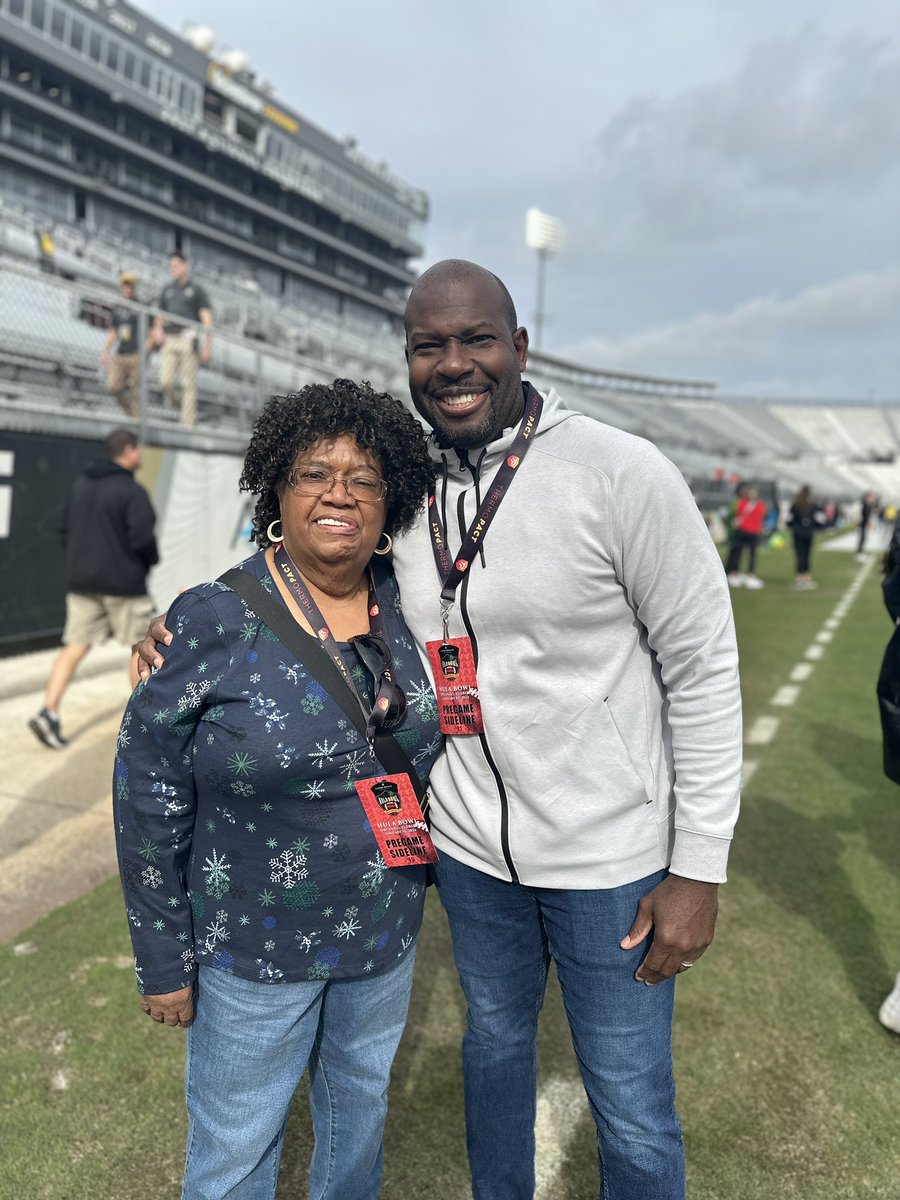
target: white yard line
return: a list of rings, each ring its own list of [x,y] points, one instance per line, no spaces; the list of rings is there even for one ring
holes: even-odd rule
[[[555,1076],[539,1087],[535,1130],[536,1144],[535,1168],[536,1178],[535,1200],[548,1200],[558,1189],[558,1177],[565,1161],[568,1145],[583,1121],[591,1119],[584,1089],[580,1079],[565,1079]]]
[[[789,683],[779,685],[770,699],[769,706],[779,708],[793,707],[798,700],[803,684],[813,674],[815,663],[823,658],[826,648],[833,640],[835,631],[851,607],[874,563],[874,558],[869,557],[860,569],[825,622],[803,654],[803,660],[794,665],[789,674]],[[744,741],[746,746],[759,746],[771,744],[779,728],[779,718],[770,714],[765,714],[757,718],[747,731]],[[758,760],[744,761],[742,776],[742,789],[748,786],[759,765]]]
[[[779,718],[768,715],[764,715],[757,718],[746,734],[745,743],[749,745],[764,745],[770,743],[774,737],[780,723]]]

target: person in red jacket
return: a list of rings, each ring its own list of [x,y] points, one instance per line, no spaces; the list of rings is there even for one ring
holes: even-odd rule
[[[763,588],[764,582],[755,575],[756,563],[756,552],[760,534],[762,534],[768,506],[758,497],[757,489],[751,485],[737,501],[733,521],[733,534],[726,567],[728,582],[731,587]],[[745,547],[749,555],[749,572],[745,575],[739,570]]]

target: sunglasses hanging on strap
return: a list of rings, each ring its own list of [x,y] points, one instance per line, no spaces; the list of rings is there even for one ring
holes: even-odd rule
[[[366,737],[366,721],[360,708],[335,665],[312,636],[299,627],[288,611],[249,573],[239,568],[232,568],[220,575],[218,581],[235,591],[307,669],[345,713],[363,737]],[[373,750],[377,758],[391,774],[406,774],[410,780],[423,815],[428,818],[429,796],[408,756],[392,734],[381,730],[375,733]],[[364,642],[372,641],[363,635]]]

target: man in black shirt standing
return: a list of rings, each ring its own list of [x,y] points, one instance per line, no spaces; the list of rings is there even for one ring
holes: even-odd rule
[[[116,398],[123,411],[130,417],[135,418],[139,416],[139,383],[140,357],[137,341],[138,316],[129,302],[136,300],[137,275],[130,272],[121,272],[119,276],[119,287],[122,303],[115,305],[111,313],[111,324],[100,357],[101,366],[107,371],[107,391]],[[117,341],[115,352],[111,353]]]
[[[154,609],[146,588],[147,572],[159,559],[154,532],[155,514],[147,493],[132,477],[140,465],[142,448],[134,432],[118,428],[105,439],[106,458],[89,467],[74,483],[61,528],[66,542],[66,618],[62,649],[53,664],[47,686],[42,710],[28,722],[33,733],[49,748],[62,749],[67,743],[60,729],[59,706],[78,666],[92,646],[113,635],[130,647],[143,633]]]
[[[154,320],[153,339],[160,348],[160,387],[173,408],[178,406],[176,393],[180,383],[180,424],[192,427],[196,422],[197,399],[197,378],[199,364],[208,365],[212,348],[211,333],[213,318],[209,298],[204,289],[192,281],[189,261],[179,251],[169,256],[169,268],[173,281],[163,289],[157,302],[163,313]],[[185,320],[199,323],[204,327],[198,351],[198,330],[183,324]]]

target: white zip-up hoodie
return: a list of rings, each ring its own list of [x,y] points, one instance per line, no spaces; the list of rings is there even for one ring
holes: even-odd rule
[[[693,498],[678,470],[651,443],[567,409],[553,390],[547,394],[540,426],[484,540],[483,553],[465,573],[450,620],[450,635],[473,637],[485,734],[452,737],[431,773],[432,831],[437,849],[488,875],[536,886],[569,889],[617,887],[666,867],[691,879],[722,882],[739,802],[742,738],[737,654],[730,597],[720,559]],[[482,451],[433,451],[440,465],[436,491],[452,557],[476,512],[476,487],[483,498],[516,433],[512,428]],[[424,642],[441,637],[440,583],[424,518],[395,544],[395,564],[407,623],[427,664]]]

